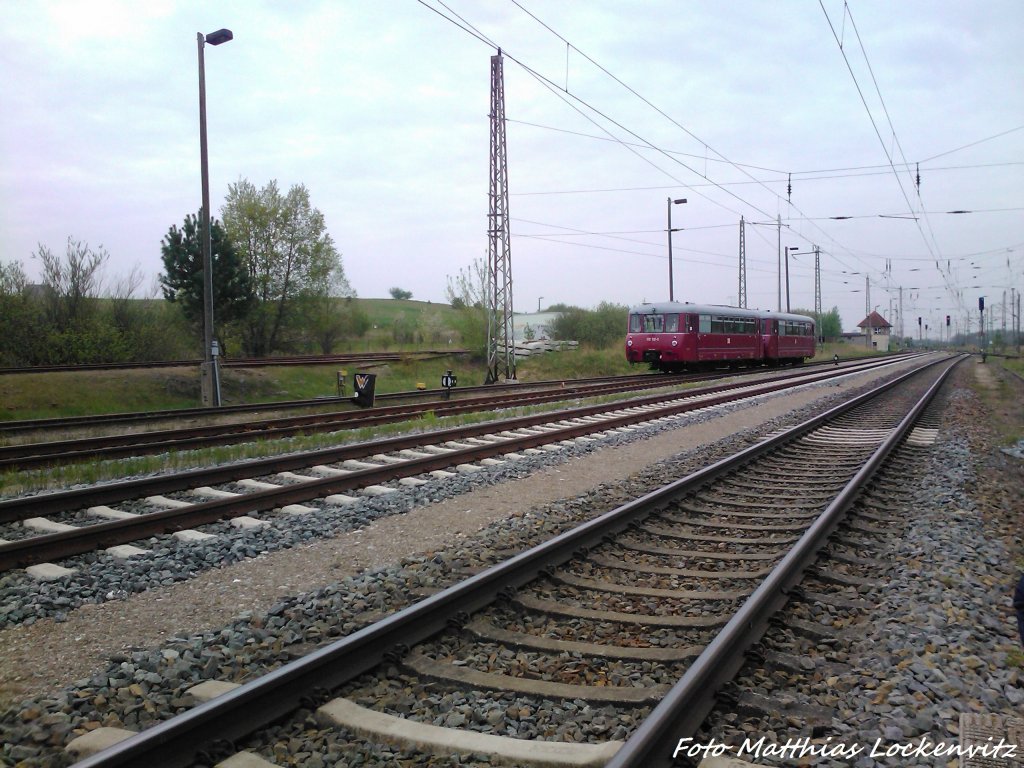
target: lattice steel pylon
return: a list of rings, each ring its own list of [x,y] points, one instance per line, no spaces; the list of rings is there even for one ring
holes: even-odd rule
[[[516,379],[515,362],[510,244],[509,203],[503,76],[503,58],[499,49],[497,54],[491,57],[490,166],[489,214],[488,223],[489,244],[488,265],[489,288],[488,293],[488,370],[486,384],[499,381],[503,372],[505,379]]]
[[[745,238],[745,221],[743,216],[741,216],[739,231],[739,249],[738,306],[741,308],[747,308],[747,290],[746,267]]]

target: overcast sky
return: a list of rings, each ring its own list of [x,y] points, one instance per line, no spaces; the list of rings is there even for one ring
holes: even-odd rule
[[[62,253],[68,236],[109,250],[108,283],[139,265],[148,291],[160,269],[160,240],[201,204],[196,33],[230,28],[235,40],[205,50],[212,209],[218,217],[229,183],[305,185],[337,245],[348,279],[361,298],[385,297],[396,286],[423,300],[444,301],[447,278],[487,255],[490,57],[494,49],[436,13],[459,17],[504,51],[514,304],[517,312],[561,302],[590,308],[603,301],[627,304],[668,299],[667,199],[688,198],[672,209],[675,299],[736,305],[740,216],[746,219],[748,307],[777,308],[779,215],[782,245],[798,247],[789,264],[791,307],[813,308],[813,245],[821,247],[822,306],[838,306],[847,330],[866,315],[865,276],[870,277],[870,306],[888,317],[902,290],[907,336],[923,315],[934,339],[945,314],[977,324],[977,296],[984,295],[999,327],[1004,290],[1024,288],[1024,9],[1021,0],[849,0],[763,2],[694,0],[447,0],[448,11],[436,0],[265,2],[9,0],[0,4],[0,136],[0,256],[39,276],[32,254],[40,243]]]

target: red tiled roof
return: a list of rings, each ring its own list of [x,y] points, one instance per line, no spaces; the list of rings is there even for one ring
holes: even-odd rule
[[[864,328],[869,326],[875,328],[892,328],[891,324],[884,319],[877,311],[872,311],[866,318],[859,323],[857,327]]]

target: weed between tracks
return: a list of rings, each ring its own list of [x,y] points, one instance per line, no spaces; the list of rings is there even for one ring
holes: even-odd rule
[[[0,487],[4,496],[43,490],[64,489],[139,476],[174,472],[354,444],[405,434],[433,431],[522,416],[551,412],[582,405],[612,403],[640,396],[678,391],[698,385],[688,384],[648,390],[641,393],[625,393],[497,411],[490,411],[442,417],[432,410],[413,420],[366,428],[314,434],[303,434],[276,440],[256,439],[248,442],[204,449],[64,465],[44,469],[19,472],[10,471],[0,474]]]

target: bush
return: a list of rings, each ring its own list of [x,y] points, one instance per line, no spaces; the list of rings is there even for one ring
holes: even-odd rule
[[[576,307],[567,307],[553,323],[552,330],[556,337],[565,340],[576,340],[581,344],[596,348],[604,348],[620,340],[625,334],[628,312],[628,307],[605,302],[601,302],[595,310],[587,310]]]

